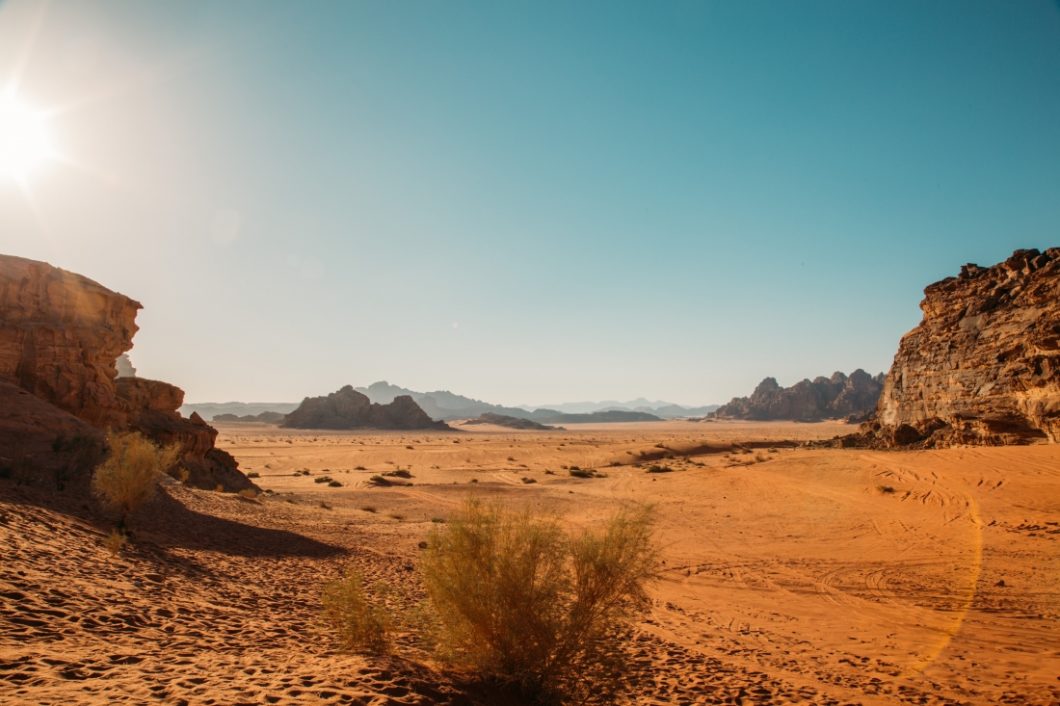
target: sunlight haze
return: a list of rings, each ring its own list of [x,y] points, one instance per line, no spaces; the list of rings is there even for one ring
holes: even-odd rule
[[[447,389],[496,403],[523,404],[644,397],[686,404],[722,403],[772,375],[785,385],[838,370],[886,371],[901,335],[917,324],[923,285],[954,274],[962,262],[996,263],[1016,249],[1053,245],[1060,220],[1060,11],[1054,2],[680,2],[666,3],[114,2],[42,3],[0,2],[0,87],[15,87],[23,104],[45,113],[58,160],[30,158],[0,185],[0,252],[43,260],[86,275],[143,303],[132,361],[145,377],[178,381],[191,401],[299,399],[382,379],[417,390]]]

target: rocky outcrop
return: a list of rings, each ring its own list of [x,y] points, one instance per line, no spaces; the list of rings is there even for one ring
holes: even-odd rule
[[[281,424],[286,415],[279,412],[269,411],[265,411],[258,414],[252,415],[239,415],[226,413],[213,416],[212,421],[226,423],[248,423]]]
[[[241,489],[252,485],[237,468],[237,464],[230,454],[214,447],[217,430],[210,426],[196,412],[186,419],[177,411],[183,403],[184,391],[168,383],[140,378],[117,378],[116,384],[119,397],[127,410],[129,427],[140,431],[160,444],[178,444],[182,450],[177,470],[187,472],[186,483],[197,487],[210,488]]]
[[[124,353],[118,357],[115,364],[118,377],[136,377],[136,369],[132,364],[128,354]]]
[[[996,444],[1060,441],[1060,247],[1046,250],[1017,250],[1008,260],[986,269],[970,263],[959,274],[927,286],[921,305],[924,320],[902,338],[878,405],[875,419],[865,427],[866,434],[886,445],[942,446],[961,443]]]
[[[836,371],[830,378],[818,377],[812,381],[805,379],[788,388],[781,387],[774,377],[766,377],[756,388],[750,397],[735,398],[715,411],[710,417],[756,420],[781,420],[814,421],[829,418],[854,418],[860,421],[875,409],[883,387],[883,375],[872,376],[858,368],[848,376]]]
[[[563,429],[558,427],[549,426],[527,419],[491,413],[483,413],[477,418],[468,420],[464,423],[467,425],[481,425],[485,424],[521,430],[550,430]]]
[[[78,490],[86,491],[92,470],[105,456],[104,434],[90,424],[10,383],[0,382],[0,477],[35,486],[64,490],[75,485]]]
[[[53,267],[45,263],[11,256],[0,256],[0,380],[5,380],[96,426],[104,428],[121,420],[123,415],[113,381],[116,374],[115,359],[129,349],[136,330],[135,317],[141,306],[138,302],[109,290],[88,278]]]
[[[325,396],[304,399],[297,409],[286,416],[281,426],[290,428],[343,430],[361,428],[412,430],[410,429],[433,429],[446,430],[450,429],[445,423],[432,420],[409,395],[396,396],[389,404],[372,403],[367,396],[348,385],[335,392]]]
[[[117,378],[116,360],[130,348],[137,329],[135,318],[140,304],[87,278],[34,260],[0,255],[0,381],[29,392],[32,397],[8,395],[4,417],[12,429],[20,420],[41,419],[33,436],[42,442],[34,442],[32,453],[24,453],[5,441],[0,448],[0,458],[9,452],[19,455],[19,463],[46,467],[59,461],[44,448],[43,441],[50,435],[58,449],[70,435],[88,438],[87,428],[98,430],[138,430],[159,443],[179,442],[182,450],[180,465],[188,469],[191,483],[203,487],[236,490],[253,486],[239,470],[233,458],[213,447],[216,431],[197,418],[185,419],[176,411],[183,401],[183,392],[173,385],[132,377]],[[73,429],[68,415],[88,425]],[[78,467],[75,472],[83,475],[86,469]]]

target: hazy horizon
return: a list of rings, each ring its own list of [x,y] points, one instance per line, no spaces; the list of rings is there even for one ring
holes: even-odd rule
[[[0,174],[0,252],[43,260],[84,275],[143,303],[132,359],[140,375],[182,386],[189,402],[294,400],[382,380],[420,391],[443,389],[501,405],[648,397],[690,406],[724,403],[772,375],[783,385],[837,371],[887,372],[901,336],[917,324],[923,287],[973,263],[992,265],[1020,248],[1056,246],[1060,209],[1060,5],[1054,2],[861,2],[481,3],[82,2],[49,4],[12,0],[0,3],[0,86],[45,115],[55,155],[23,177]]]

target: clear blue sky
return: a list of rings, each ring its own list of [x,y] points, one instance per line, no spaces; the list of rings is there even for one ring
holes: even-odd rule
[[[902,334],[918,322],[922,288],[970,261],[992,265],[1016,248],[1060,245],[1060,6],[1048,0],[862,2],[330,2],[91,2],[42,4],[13,0],[0,3],[0,77],[17,75],[24,100],[57,111],[49,125],[67,160],[36,172],[27,191],[0,183],[0,252],[39,258],[85,274],[144,303],[133,359],[143,375],[181,384],[191,400],[291,400],[381,378],[417,389],[445,388],[497,402],[522,403],[643,396],[687,403],[723,402],[772,374],[784,384],[840,369],[886,370]]]

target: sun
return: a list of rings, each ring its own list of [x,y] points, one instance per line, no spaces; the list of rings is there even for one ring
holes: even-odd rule
[[[49,128],[47,115],[22,102],[11,90],[0,94],[0,178],[13,180],[23,183],[38,169],[57,156]]]

